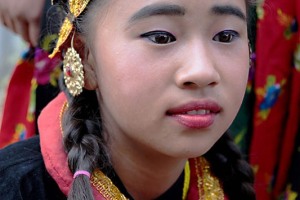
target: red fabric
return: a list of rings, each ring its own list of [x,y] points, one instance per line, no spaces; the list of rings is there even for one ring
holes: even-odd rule
[[[294,55],[294,65],[292,69],[291,79],[291,86],[289,109],[289,113],[283,139],[283,147],[284,151],[281,152],[279,163],[280,163],[278,170],[277,179],[274,189],[274,196],[278,196],[282,192],[284,187],[289,187],[286,183],[286,178],[288,174],[292,156],[296,135],[298,131],[299,134],[300,126],[300,32],[299,28],[300,16],[300,0],[296,0],[294,6],[296,15],[296,19],[298,23],[298,31],[296,35],[297,41],[297,46]],[[300,177],[295,177],[296,179],[300,179]]]
[[[67,158],[62,142],[63,140],[60,125],[60,114],[64,103],[66,102],[66,98],[64,94],[60,93],[55,99],[48,104],[42,112],[38,120],[38,124],[40,132],[40,138],[41,150],[44,160],[46,168],[49,173],[53,178],[56,182],[63,193],[67,195],[70,189],[71,184],[73,180],[73,176],[68,167]],[[95,198],[101,200],[105,200],[99,192],[93,187],[93,191]]]
[[[72,175],[68,167],[67,158],[66,154],[65,154],[62,142],[62,134],[60,128],[59,116],[61,111],[60,111],[66,99],[63,93],[62,93],[43,110],[38,119],[38,124],[40,132],[40,140],[41,150],[47,170],[54,179],[58,184],[62,192],[67,195],[68,194],[70,185],[72,181]]]
[[[35,134],[34,114],[29,109],[30,100],[31,94],[31,81],[33,77],[34,67],[33,63],[30,61],[23,61],[17,65],[14,72],[12,76],[7,90],[7,94],[4,106],[1,128],[0,133],[0,148],[1,148],[10,144],[17,141],[28,138]]]
[[[262,5],[258,4],[258,26],[256,48],[257,59],[255,77],[255,95],[256,93],[254,117],[253,136],[250,151],[250,161],[254,168],[256,173],[255,187],[258,200],[268,200],[276,198],[280,192],[284,190],[284,185],[286,181],[297,131],[299,127],[299,71],[295,70],[292,65],[293,57],[300,33],[296,33],[296,21],[295,16],[299,15],[297,11],[296,0],[287,1],[283,0],[274,1],[270,0],[265,0]]]
[[[300,83],[300,72],[296,72],[291,80],[293,87],[291,88],[293,92],[290,97],[290,102],[288,106],[289,114],[287,120],[286,128],[284,131],[283,137],[281,141],[282,143],[282,150],[280,154],[279,160],[278,171],[274,188],[273,193],[275,197],[279,196],[282,193],[286,186],[287,177],[289,173],[289,167],[291,163],[291,159],[294,147],[296,135],[299,129],[300,113],[300,87],[299,89]]]
[[[187,195],[187,199],[190,200],[194,200],[199,199],[199,195],[197,194],[199,194],[198,189],[198,177],[196,175],[196,167],[194,159],[190,159],[189,162],[191,175],[190,178],[190,183],[189,190]]]

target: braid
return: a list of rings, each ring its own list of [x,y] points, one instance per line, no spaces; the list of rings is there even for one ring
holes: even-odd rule
[[[69,106],[65,113],[63,126],[64,130],[64,145],[67,152],[69,168],[73,174],[78,170],[85,170],[92,173],[96,167],[103,169],[108,166],[108,158],[103,136],[102,137],[100,113],[95,91],[90,91],[84,90],[80,95],[74,98],[69,96]],[[89,179],[87,176],[79,175],[73,182],[68,198],[72,200],[94,200]]]
[[[249,164],[243,159],[239,149],[234,143],[228,134],[229,133],[225,133],[217,142],[204,156],[211,164],[212,172],[222,181],[224,191],[230,200],[241,200],[239,199],[248,200],[254,200],[256,199],[254,190],[253,186],[254,178],[253,172]]]
[[[67,153],[69,169],[73,174],[79,170],[84,170],[92,173],[97,168],[102,169],[111,167],[105,143],[105,139],[102,133],[102,123],[97,96],[95,91],[90,91],[83,89],[83,92],[79,96],[73,97],[68,91],[64,83],[63,74],[59,80],[60,87],[67,97],[68,101],[68,107],[63,116],[63,131],[64,137],[63,141],[66,152]],[[74,179],[68,195],[68,200],[94,200],[90,179],[84,175],[79,175]],[[83,24],[79,25],[86,13],[87,8],[94,2],[99,2],[91,0],[85,10],[73,23],[76,31],[80,32],[85,28],[80,28]],[[68,1],[62,0],[58,0],[57,2],[65,12],[64,13],[66,16],[69,11],[69,6]]]

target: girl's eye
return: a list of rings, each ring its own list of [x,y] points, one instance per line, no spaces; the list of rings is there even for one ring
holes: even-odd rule
[[[224,43],[228,43],[232,42],[235,38],[239,36],[239,34],[235,31],[231,30],[228,30],[220,32],[213,37],[213,40],[219,42]]]
[[[163,31],[150,31],[152,32],[148,32],[141,35],[142,38],[146,38],[153,42],[157,44],[166,44],[171,43],[176,41],[176,38],[171,34],[167,32]]]

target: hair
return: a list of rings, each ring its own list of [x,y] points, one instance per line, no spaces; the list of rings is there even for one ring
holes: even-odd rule
[[[254,177],[252,169],[248,163],[244,160],[240,151],[227,132],[216,142],[216,144],[203,156],[208,160],[211,165],[211,169],[213,174],[218,177],[222,184],[225,193],[229,198],[231,200],[241,200],[239,199],[248,200],[255,200],[255,192],[253,187]]]
[[[75,97],[71,96],[65,87],[61,82],[61,89],[66,93],[68,100],[68,107],[65,112],[63,120],[64,140],[64,144],[67,154],[70,171],[74,173],[78,170],[85,170],[91,173],[97,168],[103,169],[111,167],[105,136],[102,132],[103,128],[96,92],[85,90],[79,95]],[[251,167],[243,158],[239,150],[226,132],[204,156],[210,163],[213,174],[218,177],[223,186],[224,192],[230,200],[255,200],[255,193],[253,187],[253,173]],[[88,176],[80,175],[74,179],[68,196],[68,200],[94,200],[92,189]],[[76,19],[74,23],[76,31],[86,36],[87,32],[82,32],[86,29],[87,23],[84,23],[89,20],[91,16],[86,11],[98,5],[94,5],[97,1],[91,0],[84,12]],[[251,4],[249,0],[246,1],[248,11]],[[63,8],[68,12],[68,6],[63,5]]]

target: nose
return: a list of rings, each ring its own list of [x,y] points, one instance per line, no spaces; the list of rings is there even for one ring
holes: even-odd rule
[[[220,80],[220,75],[216,67],[216,56],[213,55],[211,49],[207,45],[200,41],[193,41],[189,46],[188,44],[184,50],[185,53],[181,53],[180,57],[182,62],[180,62],[180,66],[176,72],[175,77],[175,81],[178,87],[183,88],[181,89],[188,88],[202,88],[208,86],[214,86],[218,84]]]

